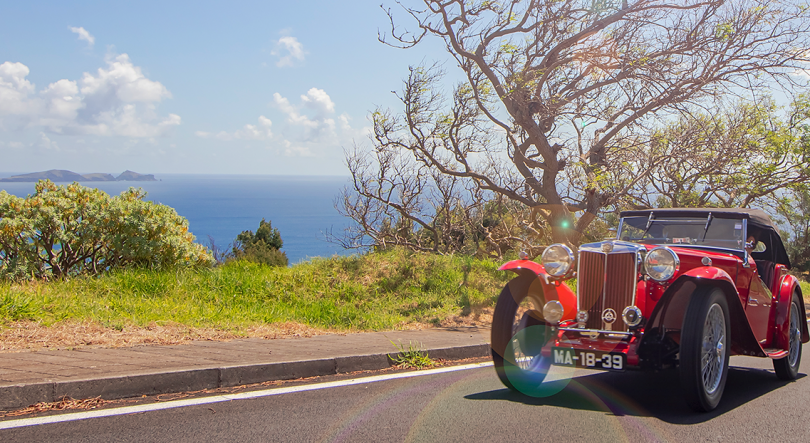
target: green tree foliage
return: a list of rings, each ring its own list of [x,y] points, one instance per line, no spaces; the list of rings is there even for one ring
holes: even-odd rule
[[[616,182],[623,182],[629,191],[617,206],[635,208],[668,207],[768,207],[781,194],[810,180],[810,130],[803,100],[798,100],[791,107],[779,108],[766,98],[755,103],[744,101],[734,102],[729,108],[710,113],[697,111],[657,130],[649,144],[641,147],[629,147],[616,155]],[[649,171],[644,178],[636,179],[641,170]]]
[[[244,231],[237,236],[233,249],[233,256],[238,259],[242,259],[253,262],[274,266],[288,266],[288,259],[285,253],[279,250],[284,245],[279,232],[276,228],[272,228],[271,222],[262,219],[256,232],[250,231]]]
[[[211,264],[213,260],[206,248],[193,242],[195,237],[188,231],[188,222],[171,207],[143,200],[146,194],[142,190],[131,188],[118,196],[112,197],[97,189],[84,187],[76,183],[63,186],[45,180],[37,183],[35,193],[23,199],[0,191],[0,278],[12,279],[31,278],[56,278],[81,274],[97,274],[114,268],[135,267],[162,269],[183,266],[198,266]]]
[[[793,272],[802,275],[805,280],[810,280],[810,185],[806,183],[794,187],[784,194],[776,203],[777,212],[788,229],[782,234],[791,263]]]

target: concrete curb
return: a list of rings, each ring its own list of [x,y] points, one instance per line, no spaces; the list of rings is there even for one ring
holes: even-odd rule
[[[392,366],[391,358],[397,353],[385,353],[300,361],[196,369],[150,373],[127,376],[92,378],[59,382],[49,382],[15,385],[0,387],[0,410],[10,410],[22,408],[41,402],[56,402],[67,396],[76,399],[99,397],[109,400],[131,397],[227,387],[278,380],[285,380],[366,370],[379,370]],[[487,344],[425,350],[431,358],[451,360],[489,356],[491,347]]]

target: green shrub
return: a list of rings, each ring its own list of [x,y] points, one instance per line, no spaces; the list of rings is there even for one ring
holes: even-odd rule
[[[132,188],[113,198],[98,189],[84,187],[76,183],[63,186],[45,180],[37,183],[35,193],[23,199],[0,190],[0,278],[12,279],[60,277],[83,274],[97,274],[114,268],[137,267],[160,269],[182,266],[210,265],[213,260],[206,248],[193,242],[194,237],[188,230],[188,222],[171,207],[143,200],[146,194],[142,190]]]
[[[271,266],[288,266],[288,259],[285,253],[279,250],[264,244],[246,246],[243,252],[237,257],[251,262],[263,264]]]
[[[271,226],[271,222],[267,221],[263,218],[255,234],[251,231],[244,231],[238,235],[234,244],[233,255],[235,258],[272,266],[288,266],[288,260],[286,253],[280,251],[283,244],[279,231]]]

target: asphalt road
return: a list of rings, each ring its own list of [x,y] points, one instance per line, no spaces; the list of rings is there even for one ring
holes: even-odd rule
[[[578,442],[661,441],[810,442],[810,377],[806,376],[810,364],[806,357],[799,380],[789,383],[779,381],[772,372],[769,360],[734,356],[724,397],[718,409],[710,414],[694,414],[680,397],[677,373],[614,373],[578,371],[567,381],[560,382],[561,392],[546,398],[528,398],[504,389],[491,367],[301,392],[134,414],[1,430],[0,442],[64,441],[76,442],[149,441],[195,442],[206,441],[381,441],[533,441]],[[804,355],[808,358],[810,346],[804,346]]]

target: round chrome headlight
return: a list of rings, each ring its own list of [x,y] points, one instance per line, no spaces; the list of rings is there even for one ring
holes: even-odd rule
[[[553,300],[546,303],[543,309],[543,315],[546,321],[550,323],[555,324],[559,322],[562,317],[564,313],[564,309],[562,305],[559,301]]]
[[[649,251],[644,262],[646,273],[654,280],[660,282],[666,281],[673,277],[677,271],[679,266],[679,259],[676,253],[667,247],[657,247]]]
[[[542,255],[542,263],[546,271],[550,276],[557,277],[562,277],[569,271],[574,261],[574,255],[570,248],[562,244],[553,244],[546,248]]]

